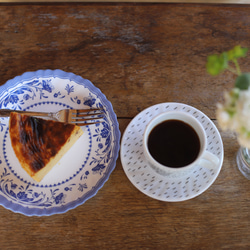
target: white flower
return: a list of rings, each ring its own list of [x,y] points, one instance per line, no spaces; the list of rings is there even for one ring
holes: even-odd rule
[[[217,109],[217,113],[216,113],[219,125],[224,130],[229,130],[233,131],[237,133],[238,140],[240,145],[244,147],[250,148],[250,89],[246,90],[240,90],[235,88],[230,91],[225,93],[224,97],[225,101],[224,104],[218,104]]]

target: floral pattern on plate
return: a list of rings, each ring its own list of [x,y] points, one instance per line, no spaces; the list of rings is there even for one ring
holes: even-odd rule
[[[22,169],[17,159],[11,146],[8,127],[9,118],[0,118],[0,139],[2,143],[0,150],[0,204],[9,209],[29,216],[34,215],[39,216],[63,213],[83,203],[90,198],[93,197],[108,179],[115,166],[119,150],[120,131],[116,116],[110,103],[98,88],[97,88],[89,81],[72,73],[68,73],[60,70],[40,70],[35,72],[28,72],[9,81],[0,88],[0,108],[4,109],[44,111],[55,111],[66,108],[76,108],[78,109],[96,107],[103,108],[105,112],[105,117],[100,124],[82,127],[84,134],[63,157],[59,162],[44,178],[41,182],[37,183]]]

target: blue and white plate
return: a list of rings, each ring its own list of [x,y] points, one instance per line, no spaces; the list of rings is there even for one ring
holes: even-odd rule
[[[0,87],[0,109],[8,109],[42,111],[55,111],[66,108],[73,108],[78,109],[96,107],[104,108],[106,114],[102,123],[88,126],[81,126],[84,132],[83,135],[63,157],[58,163],[44,178],[41,182],[37,183],[23,170],[18,161],[11,146],[8,127],[9,118],[0,117],[0,205],[15,212],[21,213],[28,216],[34,215],[39,216],[49,215],[63,213],[80,205],[95,195],[108,179],[115,166],[118,155],[120,136],[119,125],[111,104],[106,98],[104,94],[89,81],[72,73],[68,73],[60,70],[40,70],[35,72],[28,72],[9,81],[4,85]]]

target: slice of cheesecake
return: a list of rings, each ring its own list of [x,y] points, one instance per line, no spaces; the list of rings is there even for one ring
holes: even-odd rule
[[[10,116],[9,125],[9,130],[12,147],[22,167],[32,178],[38,182],[40,182],[43,178],[56,164],[61,158],[73,145],[83,133],[82,129],[78,126],[71,124],[64,123],[50,120],[46,120],[22,114],[13,111]]]

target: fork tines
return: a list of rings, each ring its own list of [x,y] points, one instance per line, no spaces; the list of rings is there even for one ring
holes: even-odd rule
[[[103,113],[103,109],[96,108],[92,108],[90,109],[72,109],[72,114],[82,114],[86,113],[84,114],[94,112],[97,113],[94,111],[98,111],[102,113]]]
[[[72,116],[71,118],[72,122],[78,123],[81,124],[89,124],[87,125],[99,123],[102,121],[98,121],[103,118],[104,118],[104,113],[102,109],[94,108],[90,109],[86,109],[76,110],[72,110]],[[89,121],[94,121],[90,123],[88,123],[86,122]]]

